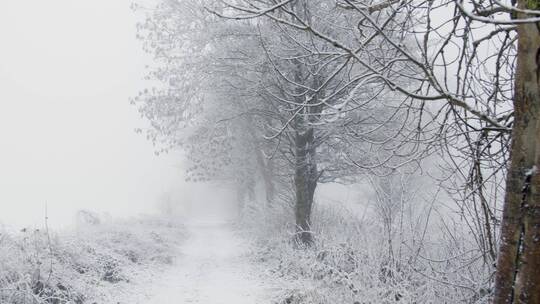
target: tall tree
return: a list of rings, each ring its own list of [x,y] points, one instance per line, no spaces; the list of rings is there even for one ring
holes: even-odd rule
[[[500,304],[517,303],[540,303],[540,274],[538,270],[540,266],[540,176],[537,171],[540,166],[540,31],[539,24],[540,4],[536,1],[528,1],[520,0],[515,7],[507,8],[516,16],[511,22],[518,24],[518,44],[514,99],[514,122],[512,134],[511,156],[506,185],[506,190],[501,231],[501,243],[497,266],[494,303]],[[505,8],[502,4],[499,8]]]
[[[268,178],[267,163],[262,155],[262,120],[252,116],[258,105],[259,70],[261,57],[252,54],[260,46],[256,28],[248,23],[233,23],[218,19],[204,11],[205,1],[182,2],[163,0],[156,7],[145,10],[148,19],[139,25],[139,37],[144,41],[146,50],[155,56],[155,63],[148,77],[154,86],[141,92],[134,100],[142,115],[150,121],[151,125],[146,134],[155,144],[159,152],[164,152],[172,148],[181,147],[186,155],[188,167],[186,180],[194,182],[220,181],[232,183],[238,188],[239,200],[253,199],[255,183],[259,175],[267,179],[268,200],[271,200],[272,185]]]
[[[286,0],[281,2],[262,1],[249,5],[227,3],[228,7],[240,12],[237,18],[258,18],[263,16],[285,26],[308,32],[318,39],[331,43],[364,69],[353,71],[356,77],[370,77],[380,84],[411,99],[431,104],[434,115],[427,119],[441,123],[438,136],[455,173],[463,177],[463,205],[472,199],[472,210],[483,209],[482,215],[476,213],[477,230],[489,244],[479,246],[493,260],[497,259],[494,299],[495,303],[540,303],[540,276],[535,272],[540,264],[540,245],[539,178],[537,173],[539,166],[540,103],[539,96],[539,4],[535,1],[519,0],[511,3],[495,1],[401,1],[363,2],[351,0],[332,1],[337,9],[353,12],[351,17],[356,23],[356,34],[345,39],[334,32],[329,32],[290,9],[295,0]],[[506,171],[508,155],[512,158],[508,168],[501,228],[501,241],[497,258],[494,232],[499,216],[496,209],[499,184],[495,180]],[[388,64],[381,67],[375,52],[362,52],[380,42],[374,37],[380,37],[389,47],[385,53],[394,55],[394,62],[407,62],[403,65]],[[414,38],[416,43],[403,43],[387,32],[388,24],[402,24],[401,34]],[[387,76],[393,74],[409,81],[400,82]],[[494,194],[490,202],[487,193],[491,188]],[[344,32],[351,29],[335,27]],[[282,18],[283,13],[291,18]]]
[[[275,77],[270,83],[267,101],[277,105],[275,114],[279,117],[282,124],[271,138],[284,139],[290,146],[294,174],[295,212],[298,240],[304,244],[312,243],[311,215],[315,191],[319,181],[335,181],[346,176],[351,177],[361,169],[371,170],[383,166],[399,166],[394,159],[403,158],[406,153],[384,153],[382,146],[396,144],[396,137],[383,140],[373,135],[384,129],[395,128],[395,121],[408,115],[397,114],[409,111],[408,118],[402,120],[401,132],[395,132],[408,138],[404,126],[417,118],[417,111],[400,105],[384,86],[378,85],[374,73],[361,64],[356,63],[332,41],[320,39],[317,32],[307,31],[303,28],[289,25],[299,22],[316,26],[324,33],[344,39],[360,39],[364,34],[358,35],[352,28],[349,12],[335,9],[325,1],[287,1],[264,11],[273,14],[269,20],[256,18],[265,14],[243,15],[237,12],[250,12],[250,9],[228,4],[214,12],[219,16],[234,19],[256,19],[258,23],[275,30],[262,33],[263,45]],[[373,54],[372,63],[378,71],[388,65],[405,67],[386,53],[388,46],[380,38],[370,37],[380,43],[377,47],[358,51]],[[350,159],[352,146],[362,144],[360,138],[367,139],[371,137],[370,145],[380,147],[372,149],[371,158],[365,154],[355,161]],[[389,28],[385,28],[385,34],[400,39],[390,28],[401,26],[394,22]],[[395,80],[396,75],[390,73],[385,77]],[[358,170],[350,170],[347,165],[356,165]],[[381,116],[372,115],[378,110]],[[381,108],[386,108],[384,115]]]

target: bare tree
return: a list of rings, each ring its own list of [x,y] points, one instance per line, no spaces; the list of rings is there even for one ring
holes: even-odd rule
[[[235,19],[252,19],[271,13],[270,20],[257,19],[259,26],[270,27],[275,30],[263,35],[263,45],[275,77],[270,83],[267,101],[277,104],[277,115],[281,124],[268,139],[282,139],[289,142],[294,170],[296,220],[300,242],[307,244],[312,242],[310,216],[317,182],[354,179],[360,170],[367,171],[383,167],[392,170],[400,166],[397,159],[406,164],[405,154],[412,158],[419,154],[418,143],[398,153],[396,147],[400,145],[395,135],[401,139],[410,138],[415,131],[409,125],[418,118],[419,109],[413,109],[396,100],[396,95],[389,94],[390,90],[379,82],[372,70],[356,62],[333,41],[320,39],[318,32],[308,31],[301,27],[289,26],[299,20],[303,23],[317,25],[322,32],[345,39],[359,39],[365,34],[357,34],[349,20],[349,11],[336,10],[325,1],[290,1],[260,14],[252,10],[229,4],[213,11],[218,16]],[[388,65],[405,68],[388,53],[389,45],[377,37],[371,37],[378,46],[361,51],[374,55],[369,59],[378,71]],[[381,130],[391,128],[395,131],[392,138],[377,138]],[[391,28],[400,26],[399,22],[383,30],[387,35],[400,39]],[[359,148],[358,144],[363,145],[370,154],[355,153],[353,146]],[[234,15],[237,11],[251,12],[255,15]],[[385,76],[399,83],[394,72]],[[227,16],[227,9],[232,9],[233,15]],[[400,121],[403,125],[396,127],[396,121]],[[356,169],[350,170],[351,164]]]
[[[440,123],[439,137],[454,172],[462,182],[453,189],[463,189],[462,202],[471,201],[477,224],[475,230],[484,235],[479,238],[480,246],[491,260],[497,259],[495,303],[536,303],[540,302],[539,275],[535,273],[540,259],[538,242],[540,230],[538,211],[538,125],[539,108],[538,67],[539,34],[537,24],[540,19],[537,2],[519,1],[510,3],[495,1],[397,1],[365,3],[351,0],[333,1],[336,9],[353,12],[355,35],[341,36],[328,32],[293,10],[294,0],[280,2],[264,1],[248,4],[240,2],[225,4],[237,12],[236,19],[266,17],[280,24],[311,33],[315,37],[332,44],[351,60],[364,67],[356,76],[369,78],[409,98],[431,104],[435,114],[427,119]],[[512,159],[508,169],[501,229],[501,240],[498,258],[496,252],[497,198],[497,194],[501,189],[499,176],[504,176],[509,154]],[[390,46],[386,53],[395,55],[393,62],[379,68],[372,52],[363,52],[379,40],[374,37],[379,37]],[[387,32],[388,24],[402,24],[401,34],[413,38],[413,43],[403,43]],[[401,83],[387,76],[393,74],[407,80]],[[513,142],[509,147],[510,133]],[[396,66],[395,62],[405,62]]]

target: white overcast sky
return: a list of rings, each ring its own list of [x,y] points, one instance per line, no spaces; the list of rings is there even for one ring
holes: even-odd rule
[[[134,133],[133,129],[144,125],[135,108],[129,104],[129,98],[143,88],[144,65],[149,61],[135,37],[136,15],[130,8],[131,0],[1,0],[0,5],[0,222],[21,225],[42,225],[47,202],[50,222],[58,225],[72,222],[74,211],[83,208],[109,212],[113,215],[130,215],[152,210],[155,202],[162,194],[181,184],[183,178],[176,155],[154,157],[152,145],[142,136]]]

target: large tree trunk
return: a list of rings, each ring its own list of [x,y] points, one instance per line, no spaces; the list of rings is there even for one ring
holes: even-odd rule
[[[515,108],[511,150],[511,161],[508,173],[501,231],[501,241],[497,264],[495,287],[494,304],[519,303],[540,304],[540,177],[536,170],[540,167],[539,159],[540,143],[540,100],[539,79],[540,33],[536,23],[518,25],[518,52],[515,88],[514,107]],[[528,0],[519,0],[519,8],[527,8]]]
[[[296,130],[295,139],[295,158],[296,164],[294,180],[295,184],[296,195],[295,214],[297,230],[297,242],[303,245],[310,246],[313,242],[313,235],[311,231],[311,215],[313,203],[313,199],[318,177],[317,166],[315,159],[316,148],[314,142],[314,132],[313,128],[301,128]]]
[[[294,178],[296,199],[295,210],[295,217],[297,230],[297,234],[296,240],[298,244],[306,246],[311,246],[313,242],[313,233],[311,229],[311,217],[314,194],[317,184],[319,176],[317,169],[315,133],[312,123],[316,122],[322,110],[322,106],[311,106],[303,107],[302,113],[296,116],[295,121],[294,147],[295,149],[295,173]],[[303,60],[299,60],[295,63],[297,68],[295,75],[295,82],[299,84],[307,84],[314,88],[321,86],[317,75],[312,75],[309,71],[310,67]],[[292,8],[298,16],[304,20],[311,20],[311,15],[309,11],[307,0],[295,1]],[[313,104],[317,103],[317,95],[313,96],[308,96],[303,87],[297,86],[296,91],[296,102],[300,104],[304,103],[310,97]],[[309,40],[309,34],[305,37]]]

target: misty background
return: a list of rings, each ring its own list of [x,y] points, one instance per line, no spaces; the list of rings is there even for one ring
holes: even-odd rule
[[[0,303],[20,304],[121,303],[170,304],[185,303],[229,304],[278,303],[506,303],[509,299],[540,304],[540,277],[532,266],[540,264],[539,217],[540,84],[535,81],[540,35],[535,26],[540,8],[525,2],[388,1],[296,0],[227,1],[203,0],[25,1],[5,0],[0,2]]]
[[[135,36],[137,16],[130,8],[131,0],[110,1],[106,0],[86,1],[57,0],[51,1],[28,1],[6,0],[0,4],[0,221],[9,225],[43,225],[46,203],[51,226],[61,226],[72,223],[74,214],[78,209],[85,208],[122,216],[156,211],[156,203],[162,197],[188,195],[182,190],[184,178],[181,169],[181,158],[177,153],[155,156],[152,143],[133,130],[146,127],[135,107],[129,104],[129,100],[142,86],[146,65],[151,59],[143,51]]]

